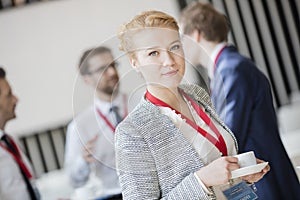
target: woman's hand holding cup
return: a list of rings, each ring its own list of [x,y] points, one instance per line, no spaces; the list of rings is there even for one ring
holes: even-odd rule
[[[234,157],[238,158],[238,164],[239,164],[241,168],[246,167],[247,167],[265,162],[266,161],[261,160],[256,158],[255,155],[253,151],[249,151],[235,156]],[[250,183],[253,183],[258,181],[270,170],[270,166],[268,165],[266,165],[262,171],[252,174],[241,177],[244,180]]]

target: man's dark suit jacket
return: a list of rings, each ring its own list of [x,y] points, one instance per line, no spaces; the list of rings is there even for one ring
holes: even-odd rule
[[[256,185],[259,192],[257,192],[259,199],[267,200],[300,199],[300,186],[294,169],[285,150],[282,142],[280,138],[275,110],[274,109],[270,85],[266,77],[259,70],[251,60],[238,53],[235,47],[231,46],[227,46],[222,52],[216,63],[215,76],[211,83],[211,95],[212,101],[218,113],[228,127],[232,130],[236,137],[239,145],[239,153],[245,152],[253,150],[257,157],[269,162],[271,169]]]

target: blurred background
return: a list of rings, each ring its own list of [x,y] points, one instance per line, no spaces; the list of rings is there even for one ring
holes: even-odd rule
[[[94,92],[85,85],[78,75],[77,66],[80,56],[84,50],[101,45],[105,45],[113,49],[113,53],[120,64],[121,84],[121,90],[133,94],[141,89],[142,79],[132,71],[128,61],[118,49],[118,41],[116,36],[119,26],[143,10],[157,9],[169,13],[177,19],[182,8],[193,0],[121,0],[0,0],[0,65],[4,67],[7,73],[7,77],[19,101],[17,108],[17,119],[10,122],[7,127],[7,132],[17,137],[33,164],[34,170],[39,178],[38,183],[42,189],[44,199],[51,199],[68,196],[72,191],[62,173],[66,125],[79,112],[88,106],[93,100]],[[300,148],[298,144],[300,140],[300,61],[299,24],[300,0],[212,0],[208,1],[202,0],[213,5],[228,16],[232,26],[229,41],[237,46],[240,52],[254,60],[270,81],[273,89],[274,103],[278,116],[282,139],[295,167],[300,165]],[[191,67],[187,69],[186,79],[197,83],[198,72]],[[137,97],[132,95],[130,107],[137,101]],[[201,70],[202,76],[206,76],[205,70]],[[59,193],[59,189],[60,184],[64,184]]]

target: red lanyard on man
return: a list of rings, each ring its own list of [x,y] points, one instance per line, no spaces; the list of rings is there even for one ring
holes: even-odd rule
[[[28,169],[24,163],[22,159],[21,153],[18,147],[12,138],[6,134],[2,137],[6,137],[5,142],[5,143],[9,143],[9,144],[5,144],[5,145],[1,142],[0,141],[0,146],[8,152],[14,159],[18,164],[21,169],[29,180],[32,178],[32,174],[31,173]],[[9,145],[10,143],[11,147],[9,147]]]
[[[224,49],[228,46],[226,44],[225,46],[221,48],[216,57],[214,61],[214,74],[216,70],[216,65],[219,58]]]
[[[228,45],[226,45],[222,47],[217,54],[216,57],[214,61],[213,70],[213,76],[215,76],[216,69],[218,60],[220,56],[223,51],[227,46]],[[210,86],[210,96],[212,94],[213,90],[213,88],[211,84]]]
[[[96,108],[96,110],[99,115],[105,122],[112,131],[113,133],[115,132],[115,128],[116,128],[108,119],[100,110],[101,109]],[[127,99],[125,95],[123,95],[123,99],[124,111],[124,116],[127,116],[128,112],[127,105]]]
[[[195,123],[191,120],[175,109],[166,103],[155,97],[147,90],[145,96],[149,101],[155,105],[170,108],[175,111],[176,114],[180,115],[183,119],[185,119],[187,123],[191,126],[200,134],[208,140],[215,146],[219,149],[223,156],[227,156],[227,149],[226,144],[223,137],[215,126],[212,121],[196,102],[186,94],[182,91],[181,92],[191,103],[193,107],[202,120],[205,122],[216,135],[218,139],[217,139],[209,133],[200,127]]]

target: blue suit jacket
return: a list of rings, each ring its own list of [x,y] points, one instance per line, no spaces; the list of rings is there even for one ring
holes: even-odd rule
[[[277,122],[276,114],[273,105],[271,90],[268,80],[259,70],[252,61],[238,53],[236,49],[232,46],[228,46],[222,52],[216,64],[215,77],[211,83],[211,97],[217,111],[228,127],[232,130],[236,137],[239,145],[239,153],[253,150],[257,157],[269,162],[271,169],[269,173],[261,180],[257,184],[259,199],[267,200],[300,199],[300,186],[294,169],[285,150],[280,137]]]

